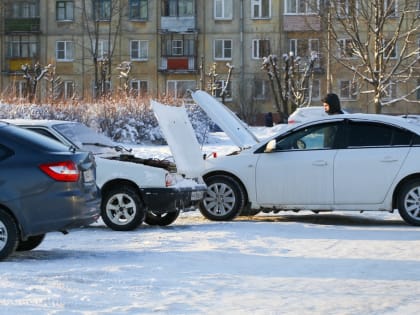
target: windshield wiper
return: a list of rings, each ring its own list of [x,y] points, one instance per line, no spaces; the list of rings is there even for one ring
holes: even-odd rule
[[[127,148],[121,145],[109,145],[97,142],[91,142],[93,143],[87,142],[81,144],[84,145],[91,145],[101,147],[111,148],[117,150],[115,151],[119,152],[123,151],[130,152],[131,154],[132,150],[131,148]]]

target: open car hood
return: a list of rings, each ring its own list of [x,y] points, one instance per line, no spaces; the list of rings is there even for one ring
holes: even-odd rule
[[[205,92],[200,90],[191,93],[194,100],[206,113],[231,139],[234,143],[236,145],[242,149],[253,146],[259,142],[258,138],[250,131],[248,126],[242,121],[227,107],[212,96]]]
[[[185,108],[165,105],[151,99],[151,106],[173,155],[176,165],[178,173],[184,174],[188,177],[193,178],[201,176],[204,170],[204,162],[201,150],[194,131]]]

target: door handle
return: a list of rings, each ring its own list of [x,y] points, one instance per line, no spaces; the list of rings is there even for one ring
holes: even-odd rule
[[[312,164],[312,165],[317,166],[326,166],[328,164],[327,161],[323,160],[316,160],[318,161],[314,161]]]

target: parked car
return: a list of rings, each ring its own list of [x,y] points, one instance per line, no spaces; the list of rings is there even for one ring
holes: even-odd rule
[[[46,137],[0,121],[0,261],[11,255],[15,250],[22,251],[34,249],[42,242],[46,233],[54,231],[60,231],[65,232],[69,229],[89,225],[99,218],[100,193],[95,181],[95,161],[93,155],[63,145]]]
[[[398,116],[405,119],[410,122],[418,124],[420,124],[420,115],[412,114],[406,114],[404,115]]]
[[[308,120],[320,118],[328,116],[328,115],[325,111],[323,106],[309,106],[305,107],[300,107],[295,110],[289,117],[288,120],[288,124],[294,124],[303,122]],[[349,112],[343,109],[344,114]]]
[[[208,186],[208,190],[200,206],[201,213],[207,218],[213,220],[232,220],[246,208],[276,212],[286,210],[294,211],[309,210],[316,212],[325,211],[393,211],[397,209],[404,220],[411,225],[420,225],[420,126],[396,117],[368,114],[347,114],[326,116],[297,125],[288,125],[272,137],[261,142],[251,132],[230,110],[204,91],[192,92],[192,97],[219,126],[227,133],[240,149],[228,155],[206,160],[203,177]],[[160,111],[161,120],[171,118],[163,105]]]
[[[141,158],[134,155],[129,148],[125,148],[121,145],[81,123],[56,120],[31,120],[20,119],[7,121],[45,135],[70,146],[93,152],[96,158],[97,168],[97,177],[96,181],[101,190],[102,197],[101,208],[101,216],[105,224],[113,230],[126,231],[134,229],[144,222],[150,225],[157,225],[164,226],[173,223],[182,211],[191,211],[196,210],[206,190],[206,186],[200,175],[200,170],[196,170],[191,164],[185,151],[180,151],[175,160],[177,164],[169,160],[160,160],[153,158]]]

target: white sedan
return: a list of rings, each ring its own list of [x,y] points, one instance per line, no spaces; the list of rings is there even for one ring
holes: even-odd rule
[[[228,156],[205,159],[203,178],[209,188],[201,204],[200,210],[205,217],[212,220],[231,220],[246,210],[257,211],[310,210],[315,212],[326,211],[393,211],[397,209],[404,220],[411,225],[420,225],[420,125],[414,124],[397,117],[368,114],[346,114],[329,116],[297,125],[288,125],[276,135],[263,141],[256,138],[245,125],[226,107],[204,91],[197,91],[192,93],[193,98],[207,113],[232,139],[239,149]],[[157,115],[169,121],[174,118],[165,113],[163,105]]]

